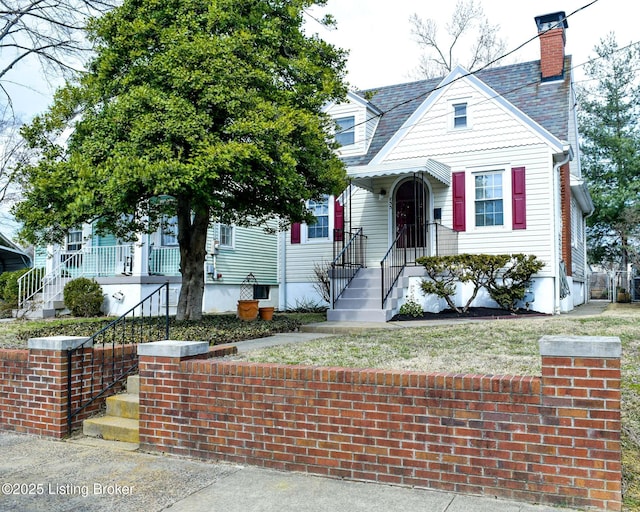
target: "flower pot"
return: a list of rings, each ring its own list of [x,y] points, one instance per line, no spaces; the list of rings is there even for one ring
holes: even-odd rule
[[[630,293],[626,292],[619,291],[617,294],[617,302],[622,303],[626,303],[631,302],[631,300]]]
[[[251,321],[255,320],[258,316],[259,307],[258,306],[258,300],[239,300],[237,304],[237,316],[242,320],[247,321]]]
[[[273,317],[274,309],[274,307],[260,307],[259,310],[259,315],[261,319],[267,321],[271,321]]]

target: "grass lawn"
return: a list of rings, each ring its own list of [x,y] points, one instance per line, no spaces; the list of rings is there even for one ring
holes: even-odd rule
[[[288,346],[282,346],[241,354],[234,358],[250,361],[327,366],[397,369],[435,372],[541,375],[538,340],[541,336],[557,334],[619,336],[623,347],[622,364],[623,484],[624,511],[640,510],[640,304],[612,304],[602,315],[594,317],[563,316],[508,319],[402,329],[372,331],[362,334],[343,336]]]
[[[435,372],[540,375],[538,340],[541,336],[555,334],[619,336],[622,342],[623,487],[625,511],[640,510],[640,304],[613,304],[602,315],[591,317],[567,316],[519,318],[400,329],[371,331],[362,334],[342,336],[249,352],[235,357],[244,360],[275,363],[396,369]],[[274,316],[274,322],[242,322],[229,315],[211,315],[197,325],[172,323],[171,334],[172,339],[206,340],[213,344],[265,336],[277,332],[294,332],[301,324],[322,321],[324,314],[284,314]],[[50,321],[23,321],[0,323],[0,346],[25,347],[27,338],[59,334],[89,335],[104,325],[104,319]]]

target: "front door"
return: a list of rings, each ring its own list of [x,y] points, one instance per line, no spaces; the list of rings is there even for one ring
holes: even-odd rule
[[[404,182],[396,189],[395,200],[395,232],[396,236],[404,229],[404,234],[398,242],[399,247],[412,248],[423,248],[427,247],[428,234],[428,201],[427,190],[422,180],[416,179],[411,179]]]

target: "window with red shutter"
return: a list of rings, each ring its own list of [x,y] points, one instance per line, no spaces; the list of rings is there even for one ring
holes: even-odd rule
[[[344,206],[340,204],[340,203],[336,197],[334,204],[334,241],[344,241]]]
[[[456,231],[466,231],[465,190],[465,174],[463,170],[462,172],[458,172],[452,173],[453,197],[453,229]]]
[[[525,174],[525,167],[512,168],[512,203],[513,229],[526,229],[526,197]]]
[[[300,244],[301,242],[301,223],[292,223],[291,228],[291,244]]]

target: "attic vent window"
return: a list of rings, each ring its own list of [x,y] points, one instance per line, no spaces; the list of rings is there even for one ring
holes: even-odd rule
[[[454,113],[453,126],[455,128],[467,128],[467,103],[453,104]]]
[[[335,135],[335,139],[337,143],[343,146],[353,145],[355,141],[355,116],[348,116],[335,119],[336,124],[337,126]]]

